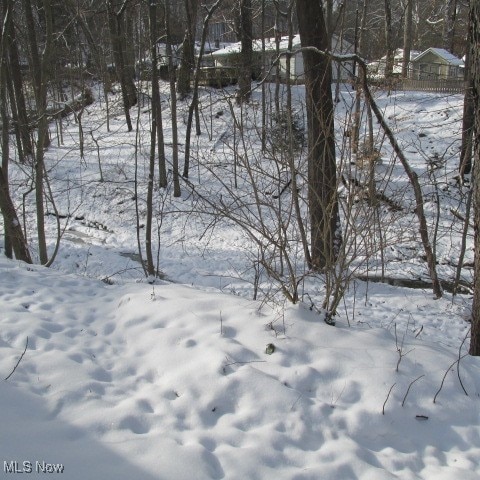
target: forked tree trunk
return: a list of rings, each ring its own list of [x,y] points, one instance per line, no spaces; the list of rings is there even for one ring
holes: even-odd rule
[[[195,38],[197,17],[198,5],[199,4],[198,0],[185,0],[186,22],[185,36],[183,41],[181,61],[177,73],[177,91],[180,99],[184,99],[191,91],[192,74],[195,64]]]
[[[128,2],[124,2],[119,12],[115,11],[113,0],[107,0],[108,22],[112,48],[113,57],[115,62],[115,71],[121,87],[124,110],[128,131],[132,131],[133,127],[130,115],[130,108],[137,104],[137,95],[131,68],[128,68],[128,64],[126,56],[125,47],[126,38],[124,32],[124,15]]]

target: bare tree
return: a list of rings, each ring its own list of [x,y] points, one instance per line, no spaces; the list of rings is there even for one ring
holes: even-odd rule
[[[341,240],[337,193],[336,162],[335,156],[334,113],[331,85],[331,61],[329,57],[321,54],[317,51],[328,51],[330,47],[323,11],[323,1],[297,0],[297,16],[303,54],[305,77],[307,117],[308,129],[308,199],[310,214],[311,242],[311,268],[325,270],[332,269]]]
[[[184,99],[191,91],[191,84],[192,74],[195,62],[195,38],[197,18],[197,13],[199,4],[199,0],[185,0],[186,22],[185,34],[182,47],[182,54],[179,67],[177,71],[177,91],[180,99]]]
[[[170,92],[171,119],[172,127],[172,171],[173,175],[174,197],[181,197],[181,192],[179,178],[178,138],[177,119],[177,102],[176,97],[175,74],[173,62],[171,39],[170,14],[170,4],[169,0],[165,0],[165,18],[166,40],[166,45],[167,51]]]
[[[453,53],[454,48],[455,26],[456,17],[457,11],[457,0],[445,0],[445,13],[444,17],[442,37],[443,37],[443,48]]]
[[[190,157],[191,135],[194,111],[198,109],[198,94],[200,75],[200,67],[204,52],[206,38],[208,31],[208,27],[211,17],[222,2],[222,0],[217,0],[210,6],[205,6],[206,14],[203,21],[200,45],[200,50],[196,62],[193,84],[192,100],[189,107],[187,121],[185,137],[185,150],[183,174],[183,178],[188,178],[190,167]],[[197,134],[201,134],[197,129]],[[197,127],[198,129],[198,121],[197,123]]]
[[[33,7],[31,0],[23,0],[24,10],[28,33],[31,67],[33,79],[33,88],[35,96],[38,131],[37,136],[35,158],[35,188],[37,219],[37,234],[40,263],[46,265],[48,260],[45,232],[44,178],[45,173],[44,150],[48,143],[48,124],[49,120],[47,114],[47,91],[51,66],[51,59],[53,51],[53,21],[51,0],[43,0],[43,13],[45,17],[45,39],[42,55],[40,53],[37,41]]]
[[[386,53],[385,76],[387,83],[390,83],[393,72],[394,62],[394,55],[393,36],[392,15],[391,0],[384,0],[385,10],[385,39]]]
[[[412,40],[413,30],[413,20],[414,0],[406,0],[405,13],[404,25],[403,48],[402,76],[405,79],[408,75],[409,63],[411,59]]]
[[[253,19],[252,4],[252,0],[240,0],[240,38],[241,44],[240,63],[238,75],[238,82],[239,88],[237,94],[237,102],[240,103],[249,101],[251,93],[251,85],[253,66],[253,30],[252,23]]]
[[[2,159],[0,169],[0,208],[3,218],[5,233],[5,248],[7,256],[11,257],[13,252],[17,259],[24,261],[28,263],[32,263],[32,261],[25,237],[16,213],[16,210],[10,195],[8,175],[9,153],[9,125],[6,82],[6,50],[5,45],[6,33],[6,29],[2,28],[0,40],[0,113],[2,128],[1,144],[2,154]],[[7,24],[11,19],[13,3],[9,2],[8,4],[4,4],[1,14],[2,26]]]
[[[107,0],[107,6],[109,30],[110,34],[116,74],[121,87],[125,115],[128,131],[133,130],[130,114],[130,108],[134,106],[137,102],[137,95],[131,68],[128,68],[126,55],[126,45],[127,39],[125,33],[124,18],[128,2],[124,1],[121,7],[117,12],[115,9],[114,0]]]

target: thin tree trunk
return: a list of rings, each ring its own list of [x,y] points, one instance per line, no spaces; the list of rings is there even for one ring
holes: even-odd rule
[[[165,23],[167,40],[166,38],[166,50],[168,61],[168,66],[170,89],[171,117],[172,127],[172,163],[173,175],[174,197],[181,197],[181,192],[179,180],[179,169],[178,146],[177,112],[177,106],[175,82],[175,73],[172,55],[170,21],[170,4],[169,0],[165,0]]]
[[[361,121],[361,101],[362,91],[360,85],[357,84],[355,92],[355,101],[353,117],[353,125],[351,135],[352,152],[356,154],[359,148],[360,125]],[[368,0],[363,0],[363,5],[360,23],[360,27],[357,32],[356,45],[356,53],[362,56],[363,38],[366,23]],[[357,17],[356,21],[358,25],[358,18],[359,14],[358,9],[356,13]]]
[[[455,24],[456,18],[457,0],[445,0],[445,15],[443,25],[442,40],[443,38],[443,48],[453,53],[454,49]]]
[[[240,0],[240,32],[241,42],[240,65],[238,79],[237,103],[241,104],[241,103],[250,101],[251,91],[251,86],[253,67],[253,47],[252,12],[252,0]]]
[[[186,28],[183,43],[182,53],[180,65],[177,71],[177,91],[180,99],[184,99],[191,91],[191,84],[192,74],[195,63],[194,49],[195,45],[195,36],[197,15],[199,0],[185,0],[186,20]]]
[[[385,32],[386,54],[385,77],[386,82],[389,87],[392,79],[394,63],[394,52],[393,39],[392,20],[391,5],[390,0],[384,0],[385,10]]]
[[[185,137],[185,150],[183,174],[183,178],[188,178],[190,167],[190,156],[191,134],[194,112],[198,105],[199,70],[200,65],[203,57],[205,43],[208,31],[208,25],[211,18],[216,9],[218,8],[222,1],[223,0],[217,0],[211,7],[207,8],[207,13],[204,19],[202,27],[202,32],[200,50],[196,61],[196,65],[193,82],[193,94],[191,103],[189,107]]]
[[[113,0],[107,0],[108,20],[113,55],[115,63],[115,69],[121,88],[125,115],[128,131],[132,131],[133,127],[130,114],[130,108],[137,103],[136,89],[132,75],[132,71],[128,68],[124,46],[125,39],[123,23],[124,21],[124,14],[127,3],[126,1],[117,13],[114,8]]]
[[[153,198],[155,165],[155,158],[157,131],[157,110],[159,106],[158,71],[156,47],[157,36],[157,7],[156,0],[150,0],[148,8],[149,20],[149,24],[150,52],[152,64],[152,89],[151,112],[152,118],[150,136],[150,146],[149,167],[147,191],[146,206],[145,251],[146,249],[146,269],[149,276],[154,277],[155,273],[155,267],[152,250],[152,232],[153,210]]]
[[[11,84],[10,91],[10,103],[15,122],[14,126],[17,136],[21,140],[18,147],[20,160],[23,164],[25,157],[31,157],[33,154],[33,149],[32,140],[28,123],[28,119],[25,98],[23,91],[23,83],[20,66],[16,33],[12,15],[6,25],[8,50],[8,55],[9,59],[8,63],[9,75],[8,83]],[[8,0],[8,5],[13,13],[13,0]]]
[[[413,25],[413,4],[414,0],[406,0],[406,4],[404,26],[403,49],[402,76],[404,78],[408,78],[408,73],[409,65],[411,58],[412,39]]]
[[[312,262],[307,236],[300,204],[299,191],[297,180],[297,175],[293,142],[292,96],[291,75],[291,55],[287,52],[286,59],[286,76],[287,88],[286,111],[288,134],[288,148],[287,155],[291,178],[291,186],[292,202],[294,206],[296,218],[306,262],[309,266]],[[292,11],[296,0],[290,0],[287,12],[288,30],[289,37],[288,44],[288,52],[293,51],[293,38],[294,34],[293,30]]]

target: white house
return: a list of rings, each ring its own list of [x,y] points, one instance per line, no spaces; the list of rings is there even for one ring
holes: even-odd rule
[[[429,79],[434,80],[444,80],[449,79],[462,80],[464,77],[464,70],[465,66],[463,60],[457,57],[445,49],[432,47],[426,50],[414,58],[410,63],[410,71],[409,75],[412,79],[423,80]]]
[[[274,38],[267,38],[264,40],[265,46],[263,50],[263,43],[261,39],[257,39],[253,41],[254,67],[253,77],[257,79],[261,77],[263,71],[268,72],[268,76],[271,80],[277,76],[277,68],[274,64],[278,58],[279,73],[278,74],[283,82],[286,78],[287,57],[283,54],[288,51],[288,37],[285,36],[280,39],[278,50],[276,42]],[[241,49],[241,43],[237,42],[214,52],[211,54],[216,67],[238,68]],[[297,33],[292,40],[292,51],[293,55],[290,59],[290,81],[297,83],[303,83],[304,77],[303,56],[298,50],[301,48],[300,37]],[[332,79],[335,81],[346,81],[350,80],[353,70],[353,66],[351,61],[342,62],[340,66],[335,60],[332,64]],[[332,40],[332,52],[337,55],[353,53],[353,46],[347,41],[335,35]],[[262,69],[262,56],[265,60],[265,70]],[[265,56],[261,55],[264,50]]]

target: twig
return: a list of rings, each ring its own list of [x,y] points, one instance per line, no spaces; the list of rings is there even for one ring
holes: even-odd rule
[[[460,376],[460,369],[461,351],[463,346],[471,331],[471,329],[469,329],[462,342],[459,348],[457,364],[457,375],[461,386],[466,396],[468,396],[468,394],[464,386]]]
[[[413,348],[405,353],[403,353],[403,348],[405,337],[406,332],[404,333],[400,347],[398,344],[397,329],[397,325],[395,322],[394,326],[395,338],[397,352],[398,352],[399,356],[396,367],[396,372],[400,371],[399,370],[399,366],[403,357],[409,354],[410,352],[414,350]]]
[[[387,396],[384,403],[383,404],[382,411],[382,415],[385,415],[385,407],[388,400],[391,392],[395,386],[396,384],[395,382],[390,388],[388,392]]]
[[[453,362],[449,367],[445,373],[442,380],[440,387],[436,393],[433,400],[433,403],[436,403],[436,399],[441,390],[442,390],[445,379],[448,373],[455,364],[457,363],[466,356],[470,354],[466,353]]]
[[[6,382],[13,374],[17,368],[24,356],[28,347],[28,337],[27,335],[25,348],[23,352],[12,371],[5,379]]]
[[[402,407],[403,407],[409,392],[411,387],[416,381],[425,376],[423,373],[422,375],[418,377],[414,380],[411,382],[403,399],[402,403]]]
[[[266,361],[264,360],[253,360],[249,361],[237,361],[225,364],[224,367],[225,369],[225,367],[237,364],[241,364],[258,363],[266,363]]]

